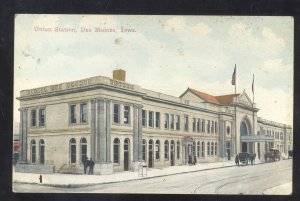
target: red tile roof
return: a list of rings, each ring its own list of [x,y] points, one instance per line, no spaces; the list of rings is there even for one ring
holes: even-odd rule
[[[218,104],[222,104],[227,105],[232,103],[233,99],[234,96],[238,96],[241,94],[231,94],[218,96],[214,96],[197,90],[189,88],[189,90],[190,90],[196,95],[208,102]]]
[[[193,89],[190,88],[191,91],[198,96],[208,102],[214,103],[216,104],[220,104],[218,100],[217,100],[215,96],[210,95],[206,93],[204,93],[200,91]]]
[[[216,98],[219,102],[220,103],[226,105],[231,104],[233,100],[233,97],[241,95],[239,94],[227,94],[229,95],[216,96]]]

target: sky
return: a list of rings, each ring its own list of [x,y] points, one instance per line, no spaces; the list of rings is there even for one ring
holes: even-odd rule
[[[14,133],[18,133],[20,102],[15,98],[20,96],[20,90],[33,88],[97,76],[103,76],[112,77],[112,70],[120,68],[126,70],[126,82],[139,85],[147,89],[179,97],[188,87],[193,88],[212,95],[234,94],[234,86],[230,83],[235,64],[237,71],[237,94],[245,90],[249,97],[253,98],[252,88],[253,74],[255,78],[254,83],[254,101],[259,109],[258,116],[273,121],[293,125],[293,75],[294,21],[293,17],[241,16],[157,16],[93,15],[45,15],[19,14],[15,16],[14,85]],[[76,32],[55,32],[55,27],[59,28],[76,30]],[[95,28],[108,29],[114,29],[116,32],[95,32]],[[131,30],[131,32],[121,32],[122,29]]]

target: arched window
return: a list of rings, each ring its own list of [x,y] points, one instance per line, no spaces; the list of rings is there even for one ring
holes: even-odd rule
[[[215,155],[214,154],[214,142],[211,142],[211,156]]]
[[[86,138],[81,138],[80,143],[80,147],[81,159],[81,163],[82,163],[86,160],[87,156],[87,142]]]
[[[168,160],[169,158],[169,143],[167,139],[164,144],[165,149],[163,150],[165,150],[164,157],[165,155],[165,160]]]
[[[210,142],[207,142],[207,156],[211,155],[210,154]]]
[[[127,137],[124,141],[124,151],[129,151],[129,146],[130,142],[128,138]]]
[[[247,126],[245,122],[241,122],[240,133],[242,135],[248,135],[248,131]]]
[[[70,163],[72,164],[76,163],[76,140],[73,138],[72,138],[69,143],[70,147]]]
[[[197,142],[193,141],[192,152],[193,152],[192,155],[195,156],[196,156],[196,143]]]
[[[180,143],[181,142],[177,141],[177,159],[180,159]]]
[[[217,155],[217,142],[215,142],[215,155]]]
[[[36,163],[36,141],[35,140],[31,140],[31,163]]]
[[[204,158],[205,150],[205,145],[204,141],[202,142],[201,151],[202,149],[201,153],[201,157]]]
[[[200,155],[200,142],[198,140],[197,145],[197,156],[199,159]]]
[[[39,152],[40,160],[40,164],[45,164],[45,144],[43,139],[42,138],[39,142]]]
[[[117,138],[115,138],[114,141],[113,156],[113,162],[115,163],[119,163],[119,158],[120,144],[120,140]]]
[[[156,156],[156,160],[159,160],[160,158],[160,141],[158,140],[156,140],[155,149]]]
[[[146,161],[146,148],[147,144],[145,139],[143,139],[142,142],[142,160],[145,161]]]

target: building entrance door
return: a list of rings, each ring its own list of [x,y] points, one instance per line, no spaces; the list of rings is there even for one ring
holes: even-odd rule
[[[242,152],[247,152],[247,143],[246,142],[242,142]]]
[[[175,144],[173,140],[171,142],[171,161],[170,159],[171,164],[169,165],[174,166],[175,164]]]
[[[124,171],[128,171],[129,169],[129,139],[125,139],[124,144]]]
[[[151,140],[149,141],[148,154],[148,167],[151,168],[153,167],[153,141]]]

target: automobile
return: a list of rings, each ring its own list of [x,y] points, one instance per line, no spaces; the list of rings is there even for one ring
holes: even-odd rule
[[[277,149],[270,149],[269,151],[265,153],[264,158],[265,156],[265,160],[266,162],[269,161],[273,161],[280,160],[281,158],[281,154],[279,150]]]
[[[250,159],[250,153],[244,152],[238,154],[239,158],[239,163],[246,165],[248,165],[248,163]]]

